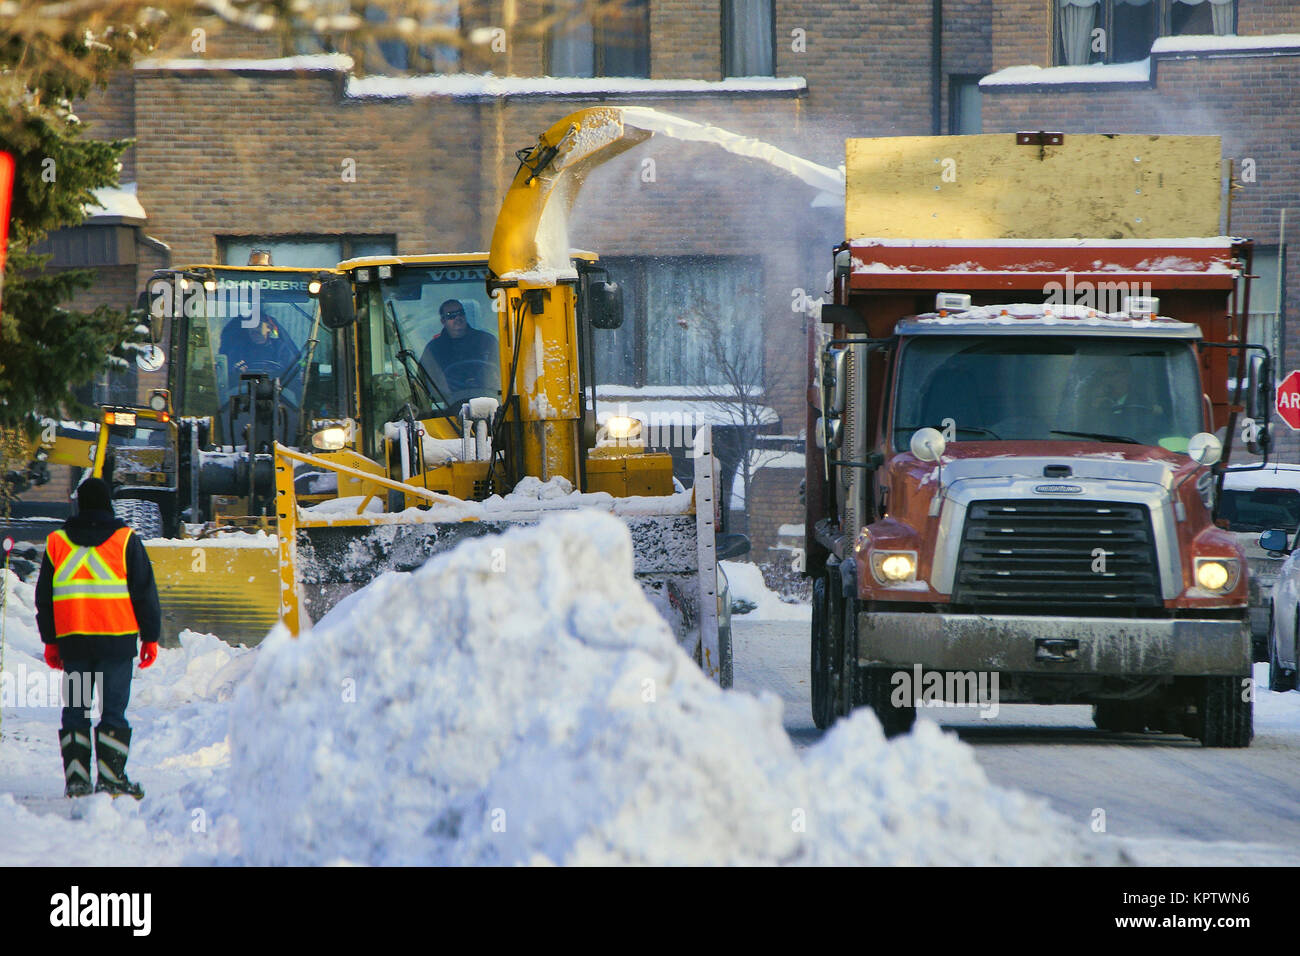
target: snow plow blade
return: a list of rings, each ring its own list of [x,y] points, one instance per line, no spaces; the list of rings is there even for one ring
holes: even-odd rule
[[[157,584],[163,619],[163,643],[174,646],[182,629],[215,634],[229,643],[251,645],[258,643],[277,622],[279,615],[279,590],[277,586],[277,550],[274,536],[237,533],[210,539],[154,539],[145,543]]]
[[[534,524],[563,507],[468,518],[439,518],[436,505],[474,505],[414,486],[358,472],[349,476],[428,499],[433,511],[410,509],[398,513],[318,514],[298,506],[292,481],[294,461],[301,461],[349,475],[347,466],[276,446],[277,515],[279,524],[280,617],[295,635],[308,629],[339,603],[387,571],[413,571],[438,554],[448,552],[467,539],[500,534],[516,526]],[[697,486],[709,489],[697,510],[691,491],[664,498],[614,499],[613,513],[627,524],[632,539],[635,577],[652,603],[673,630],[682,649],[700,662],[708,675],[725,683],[729,672],[729,635],[719,640],[714,500],[711,449],[703,472],[697,463]],[[492,560],[509,561],[505,549]]]

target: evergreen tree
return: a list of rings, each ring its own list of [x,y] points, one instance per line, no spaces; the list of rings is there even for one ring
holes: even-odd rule
[[[63,307],[76,291],[91,286],[94,274],[88,270],[44,272],[48,256],[33,255],[30,248],[54,229],[79,225],[96,189],[118,185],[119,158],[129,142],[90,140],[71,108],[72,100],[85,96],[94,85],[105,85],[112,70],[130,62],[133,53],[149,47],[152,38],[139,30],[105,27],[96,34],[72,27],[60,38],[10,36],[0,47],[0,147],[14,155],[15,165],[8,254],[0,318],[0,427],[33,426],[33,413],[55,416],[80,409],[73,390],[93,379],[113,358],[136,324],[126,315],[103,306],[85,314]]]

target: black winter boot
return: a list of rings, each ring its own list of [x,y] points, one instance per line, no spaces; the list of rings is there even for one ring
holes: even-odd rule
[[[98,777],[95,792],[106,792],[115,797],[124,794],[140,800],[144,794],[142,788],[128,779],[125,771],[132,733],[130,728],[106,727],[102,725],[95,728]]]
[[[59,738],[65,774],[65,796],[70,798],[92,794],[90,767],[92,753],[89,728],[82,730],[60,729]]]

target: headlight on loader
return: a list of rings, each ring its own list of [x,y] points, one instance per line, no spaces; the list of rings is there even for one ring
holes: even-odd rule
[[[1197,586],[1207,591],[1216,592],[1228,592],[1235,588],[1239,575],[1239,563],[1237,559],[1225,558],[1198,558],[1195,563],[1195,576]]]
[[[917,566],[916,551],[873,551],[871,558],[872,573],[881,584],[895,584],[915,580]]]
[[[316,431],[312,436],[312,443],[315,448],[328,451],[336,451],[345,448],[347,437],[344,427],[332,426]]]

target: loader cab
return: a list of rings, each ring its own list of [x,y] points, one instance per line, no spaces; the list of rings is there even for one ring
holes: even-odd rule
[[[455,437],[455,423],[463,404],[470,399],[488,397],[500,400],[502,383],[498,322],[494,301],[486,290],[487,254],[370,257],[342,262],[338,268],[351,277],[355,294],[356,314],[354,342],[363,454],[375,456],[383,449],[384,425],[411,417],[428,423],[431,436],[440,440]]]
[[[195,266],[154,273],[145,292],[151,322],[170,326],[168,379],[179,417],[212,417],[212,442],[218,445],[241,445],[248,416],[248,398],[262,375],[264,383],[279,383],[272,428],[276,441],[296,445],[306,421],[339,417],[342,401],[334,334],[320,325],[318,305],[313,295],[322,270],[264,267]]]

